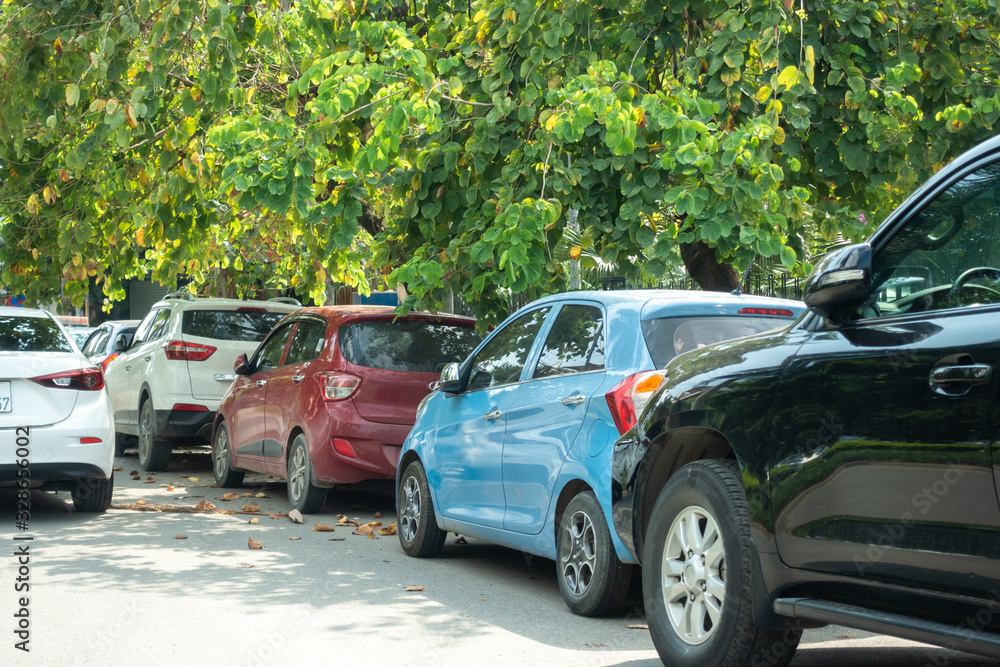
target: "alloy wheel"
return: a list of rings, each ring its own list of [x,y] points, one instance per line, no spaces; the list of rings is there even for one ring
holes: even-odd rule
[[[214,452],[214,470],[216,479],[221,479],[225,477],[229,466],[229,448],[228,431],[223,427],[221,427],[216,438],[216,446]]]
[[[289,467],[288,484],[289,497],[294,500],[301,498],[304,492],[308,481],[306,477],[307,468],[306,459],[306,453],[303,447],[295,447]]]
[[[661,590],[671,626],[681,640],[690,645],[700,645],[709,639],[718,627],[725,599],[726,567],[723,540],[716,521],[710,512],[700,506],[689,506],[677,515],[668,532],[662,560]]]
[[[400,518],[400,529],[403,539],[407,542],[411,542],[415,539],[420,517],[420,490],[418,481],[415,476],[410,476],[405,481],[403,485],[403,506]]]
[[[569,590],[576,596],[582,596],[589,587],[595,571],[597,554],[596,546],[597,538],[592,520],[586,512],[578,511],[571,518],[561,536],[560,555],[561,573]]]
[[[151,409],[147,408],[148,403],[144,403],[141,410],[139,426],[138,449],[138,454],[141,461],[145,461],[149,460],[152,443],[151,423],[152,417],[152,413]]]

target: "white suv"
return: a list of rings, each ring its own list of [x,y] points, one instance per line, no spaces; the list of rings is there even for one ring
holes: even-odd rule
[[[294,299],[276,299],[268,301],[250,301],[196,298],[188,292],[174,292],[155,304],[139,325],[130,346],[106,368],[105,377],[115,417],[116,453],[120,454],[128,443],[136,438],[140,465],[146,471],[160,471],[169,464],[173,440],[199,441],[208,444],[215,415],[222,397],[234,379],[233,366],[240,355],[253,353],[259,343],[279,320],[300,307]]]

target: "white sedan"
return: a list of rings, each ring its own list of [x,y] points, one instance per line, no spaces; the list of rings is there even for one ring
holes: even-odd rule
[[[66,331],[47,311],[24,308],[0,307],[0,486],[17,486],[26,493],[18,494],[18,512],[25,503],[30,508],[28,489],[69,490],[77,511],[100,512],[110,507],[113,490],[114,420],[102,373],[70,341]]]

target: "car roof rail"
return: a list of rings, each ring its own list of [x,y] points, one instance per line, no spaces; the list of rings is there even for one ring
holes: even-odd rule
[[[163,296],[163,300],[176,299],[181,299],[189,301],[194,301],[196,297],[187,291],[181,290],[179,291],[171,292]]]
[[[293,297],[281,296],[273,297],[268,299],[269,302],[275,302],[288,304],[292,305],[301,306],[301,302],[297,299]]]

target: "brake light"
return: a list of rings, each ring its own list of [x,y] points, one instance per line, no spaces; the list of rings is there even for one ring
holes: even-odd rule
[[[106,358],[100,362],[101,370],[106,373],[107,366],[113,361],[120,356],[120,353],[116,352],[110,355]]]
[[[652,395],[662,382],[665,375],[665,370],[638,372],[624,379],[605,395],[619,433],[623,435],[637,423],[637,418],[648,403]]]
[[[104,442],[100,438],[92,437],[80,437],[80,444],[98,444]]]
[[[787,309],[752,307],[745,307],[738,310],[738,314],[753,315],[775,316],[794,317],[794,312]]]
[[[208,411],[208,408],[205,406],[196,404],[176,403],[172,408],[172,410],[177,411],[197,411],[201,412]]]
[[[31,378],[30,380],[42,386],[53,388],[63,388],[90,391],[101,390],[104,386],[103,372],[96,368],[87,368],[69,371]]]
[[[267,312],[267,310],[263,308],[251,307],[239,307],[236,312]]]
[[[327,372],[317,373],[316,377],[320,383],[324,399],[328,401],[339,401],[349,398],[357,389],[361,383],[361,378],[346,373],[329,371]]]
[[[165,344],[165,351],[167,359],[175,360],[198,361],[203,361],[207,359],[216,351],[217,347],[174,340],[170,341]]]
[[[357,455],[349,441],[339,438],[333,438],[333,444],[336,451],[341,454],[348,457],[357,458]]]

